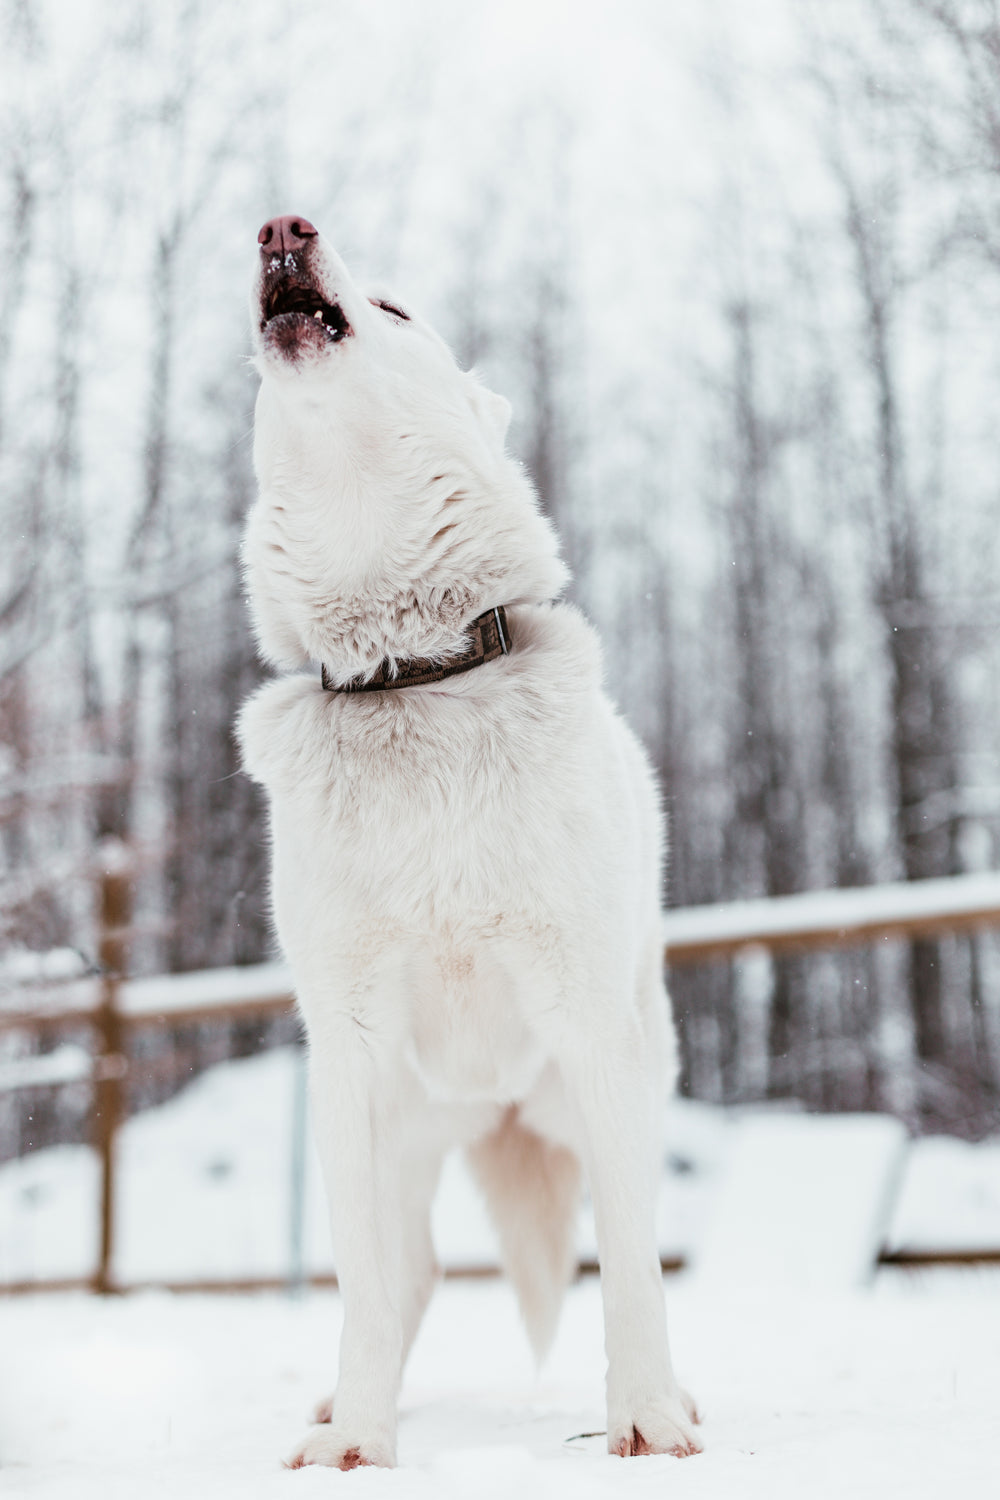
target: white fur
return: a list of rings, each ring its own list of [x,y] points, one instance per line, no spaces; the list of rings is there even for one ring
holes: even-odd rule
[[[260,331],[255,458],[261,492],[246,529],[245,562],[261,651],[284,670],[245,704],[238,724],[246,768],[270,794],[274,912],[310,1037],[312,1106],[330,1204],[344,1319],[337,1394],[292,1456],[293,1464],[393,1464],[401,1369],[434,1283],[429,1207],[445,1151],[465,1144],[499,1225],[501,1242],[536,1349],[545,1351],[568,1275],[579,1161],[589,1176],[596,1214],[605,1305],[609,1450],[692,1453],[699,1445],[670,1365],[652,1209],[661,1102],[674,1077],[675,1053],[658,938],[661,817],[645,755],[602,692],[598,641],[576,609],[553,601],[566,580],[554,537],[523,471],[503,450],[509,408],[455,363],[441,340],[416,317],[406,323],[368,302],[330,248],[318,238],[307,249],[307,267],[328,302],[338,301],[353,331],[338,343],[302,323],[291,350]],[[500,603],[508,607],[512,654],[436,684],[357,695],[324,692],[312,660],[342,682],[383,660],[454,654],[470,619]],[[258,329],[261,279],[253,297]]]

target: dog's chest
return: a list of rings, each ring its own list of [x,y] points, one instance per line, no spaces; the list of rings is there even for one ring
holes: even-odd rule
[[[391,726],[372,713],[362,734],[328,735],[329,775],[309,786],[299,781],[292,796],[279,787],[273,795],[275,908],[283,944],[298,969],[320,947],[351,980],[350,988],[365,993],[371,980],[380,1005],[389,1005],[406,1060],[432,1098],[449,1102],[512,1101],[524,1096],[538,1077],[547,1055],[534,1016],[558,964],[557,908],[567,900],[567,871],[581,864],[566,844],[565,782],[554,788],[523,743],[514,755],[508,730],[495,721],[483,730],[470,715],[451,715],[446,734],[388,732]]]
[[[450,1102],[509,1101],[523,1098],[537,1078],[546,1059],[541,1044],[528,1025],[523,1006],[526,996],[519,991],[517,965],[508,962],[503,943],[495,946],[487,940],[479,943],[426,942],[407,966],[409,1012],[406,1030],[406,1059],[422,1081],[431,1098]]]
[[[525,736],[496,712],[485,723],[470,705],[447,705],[447,713],[378,714],[343,729],[331,761],[329,781],[298,802],[299,846],[306,865],[332,855],[337,883],[348,903],[384,911],[390,920],[428,934],[442,934],[471,917],[486,921],[537,909],[557,870],[571,857],[571,778],[562,777],[553,785],[554,734]],[[442,962],[461,964],[459,956]]]

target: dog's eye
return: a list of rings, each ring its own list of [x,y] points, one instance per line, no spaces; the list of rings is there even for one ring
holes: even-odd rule
[[[404,321],[410,321],[409,315],[397,306],[385,300],[377,299],[369,299],[373,305],[390,314]]]

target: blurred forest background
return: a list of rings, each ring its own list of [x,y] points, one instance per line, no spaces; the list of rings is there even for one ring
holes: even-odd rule
[[[667,901],[679,905],[994,868],[1000,831],[1000,15],[994,0],[703,0],[703,4],[344,0],[2,0],[0,140],[0,984],[32,972],[25,951],[95,953],[94,847],[111,834],[137,851],[135,973],[250,963],[270,955],[264,816],[255,790],[239,772],[230,728],[237,706],[258,679],[235,553],[253,488],[247,295],[259,224],[277,211],[307,214],[359,272],[398,288],[515,407],[513,438],[563,536],[577,599],[603,632],[609,688],[644,737],[662,776],[672,828]],[[1000,939],[984,936],[686,970],[673,977],[688,1092],[712,1102],[794,1097],[815,1108],[892,1110],[912,1125],[976,1136],[996,1127],[1000,1081]],[[4,1155],[73,1131],[54,1104],[51,1120],[4,1117]],[[186,1053],[185,1070],[262,1040],[233,1028]]]

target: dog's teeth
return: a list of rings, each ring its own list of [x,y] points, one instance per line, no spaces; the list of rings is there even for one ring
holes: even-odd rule
[[[317,309],[313,315],[314,320],[321,321],[323,316],[322,309]]]

